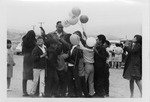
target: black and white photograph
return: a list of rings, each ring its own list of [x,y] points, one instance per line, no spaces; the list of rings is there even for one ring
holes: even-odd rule
[[[11,101],[16,100],[23,101],[27,100],[48,101],[86,101],[121,102],[127,101],[136,102],[146,102],[149,98],[150,89],[149,63],[150,54],[149,53],[149,22],[149,9],[149,0],[80,0],[82,1],[76,0],[71,1],[67,0],[15,0],[7,0],[5,3],[6,24],[5,41],[4,45],[6,61],[4,61],[5,65],[2,66],[6,71],[2,71],[5,84],[2,91],[7,95],[4,95],[6,101]]]

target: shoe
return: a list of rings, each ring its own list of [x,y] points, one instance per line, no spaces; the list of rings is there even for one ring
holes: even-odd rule
[[[40,93],[39,96],[39,97],[43,98],[41,97],[45,97],[45,94],[44,93]]]
[[[106,94],[105,97],[109,97],[109,94]]]
[[[67,97],[74,97],[76,96],[72,94],[68,94]]]
[[[8,90],[7,88],[7,91],[11,91],[13,90],[9,88]]]
[[[34,94],[30,94],[29,96],[34,97],[38,97]]]
[[[89,95],[85,97],[89,98],[92,98],[94,96],[92,95]]]
[[[30,95],[28,93],[24,93],[23,96],[24,97],[26,97]]]
[[[98,95],[96,93],[92,96],[94,97],[98,97]]]
[[[95,93],[93,96],[93,97],[98,98],[104,98],[104,95],[99,95]]]

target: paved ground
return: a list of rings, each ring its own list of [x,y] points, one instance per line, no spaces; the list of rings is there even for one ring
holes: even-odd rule
[[[129,84],[128,80],[127,80],[122,77],[123,69],[110,69],[110,97],[107,98],[129,98],[130,96]],[[10,97],[13,98],[21,98],[22,96],[22,76],[23,64],[22,66],[23,62],[23,57],[20,55],[16,55],[15,54],[14,59],[16,63],[16,67],[15,65],[13,75],[11,86],[12,91],[7,92],[7,97],[10,98]],[[140,96],[140,94],[136,84],[135,85],[135,98],[139,98]],[[28,92],[30,91],[32,82],[30,81],[28,81]]]

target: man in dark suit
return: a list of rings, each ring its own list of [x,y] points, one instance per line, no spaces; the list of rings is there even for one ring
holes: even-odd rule
[[[42,31],[42,34],[41,35],[43,36],[45,43],[45,44],[47,47],[48,49],[49,45],[49,42],[48,44],[49,40],[53,39],[57,41],[59,45],[60,44],[64,44],[62,45],[66,48],[69,48],[70,46],[70,45],[67,40],[68,40],[68,36],[72,35],[67,33],[63,30],[63,27],[61,23],[61,21],[58,21],[56,24],[56,30],[52,32],[51,32],[46,35],[44,29],[41,27],[40,27]]]
[[[58,49],[62,48],[62,53],[60,54],[67,54],[69,52],[71,44],[70,43],[69,39],[71,34],[69,34],[65,32],[64,33],[63,27],[61,23],[61,21],[58,21],[56,24],[56,30],[52,32],[51,32],[46,35],[44,29],[41,27],[40,27],[42,31],[42,36],[44,37],[44,41],[47,48],[49,49],[51,45],[51,41],[55,41],[57,44],[57,48],[55,49],[60,50]],[[67,81],[66,76],[66,68],[62,69],[64,70],[58,70],[57,73],[59,77],[59,80],[63,80],[64,83],[63,87],[65,87],[61,89],[63,89],[63,91],[63,95],[58,95],[61,93],[62,93],[62,92],[59,93],[57,93],[59,94],[54,96],[58,96],[65,97],[66,89],[67,91],[66,86],[66,79]],[[47,64],[48,66],[47,65],[47,69],[50,67],[52,67]],[[66,64],[66,63],[67,62],[63,63]],[[58,65],[60,64],[58,63],[57,63]],[[51,80],[49,79],[48,79],[46,80]],[[48,63],[50,63],[49,61]],[[47,74],[49,74],[48,72]],[[62,87],[61,85],[60,87]],[[55,91],[57,91],[56,89]],[[58,56],[58,53],[57,54]]]

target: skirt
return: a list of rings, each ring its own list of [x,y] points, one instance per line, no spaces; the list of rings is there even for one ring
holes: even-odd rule
[[[28,80],[32,80],[33,78],[33,58],[31,54],[32,53],[26,53],[24,54],[23,65],[23,79]]]

